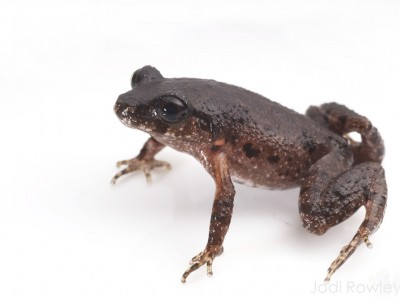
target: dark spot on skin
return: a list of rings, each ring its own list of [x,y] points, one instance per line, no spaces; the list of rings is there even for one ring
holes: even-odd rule
[[[211,217],[211,222],[216,222],[220,223],[224,225],[229,225],[229,219],[232,214],[233,204],[231,201],[225,201],[222,199],[218,199],[217,202],[217,207],[214,207],[213,210]]]
[[[193,110],[193,115],[199,119],[199,123],[200,129],[206,132],[210,132],[211,133],[211,137],[212,139],[216,139],[217,138],[219,134],[219,130],[217,125],[218,121],[216,119],[205,113],[197,110]],[[216,118],[218,119],[218,115]]]
[[[222,224],[226,223],[226,217],[227,217],[225,212],[222,212],[218,213],[212,213],[211,218],[211,222],[217,222]]]
[[[279,162],[280,158],[280,157],[276,155],[272,155],[267,158],[267,159],[270,163],[274,164]]]
[[[346,151],[346,150],[348,147],[348,141],[345,139],[340,139],[342,140],[337,140],[336,144],[338,148],[342,151]]]
[[[334,190],[333,193],[340,201],[343,201],[346,197],[342,192],[338,190]]]
[[[316,147],[315,143],[311,140],[308,139],[303,142],[303,149],[307,151],[310,155],[311,154],[315,151]]]
[[[211,148],[212,151],[218,151],[219,150],[221,146],[219,145],[212,145]]]
[[[365,199],[372,198],[374,196],[371,192],[369,188],[369,185],[361,185],[362,193]]]
[[[304,150],[306,150],[311,156],[313,152],[314,152],[316,148],[316,144],[313,138],[308,135],[306,131],[303,130],[302,134],[303,136],[302,146]]]
[[[207,122],[205,120],[201,119],[199,121],[199,125],[200,129],[206,132],[210,131],[209,130],[209,126]]]
[[[307,133],[303,132],[303,138],[302,145],[303,149],[309,153],[311,161],[311,163],[314,163],[324,156],[329,152],[329,150],[325,145],[316,143],[314,139],[312,137],[308,136],[307,137]],[[343,140],[346,144],[345,146],[347,147],[347,141]]]
[[[347,121],[347,116],[345,115],[343,115],[339,117],[339,121],[341,126],[344,126],[345,125]]]
[[[244,118],[240,117],[237,121],[238,123],[243,125],[244,123],[245,125],[245,121],[246,122]]]
[[[260,151],[259,149],[255,148],[252,147],[254,146],[250,143],[245,143],[243,147],[243,150],[248,158],[258,157],[257,156],[259,155]]]
[[[219,131],[216,125],[212,123],[209,124],[209,129],[212,135],[212,139],[216,139],[218,136]]]

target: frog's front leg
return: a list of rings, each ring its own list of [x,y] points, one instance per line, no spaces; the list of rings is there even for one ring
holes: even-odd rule
[[[115,184],[116,180],[123,175],[139,170],[143,171],[148,181],[151,181],[150,171],[155,168],[159,167],[171,168],[170,164],[166,162],[157,160],[154,158],[156,154],[162,150],[166,146],[151,137],[147,141],[142,148],[138,156],[134,158],[117,162],[117,168],[124,165],[128,166],[126,168],[116,174],[111,180],[112,184]]]
[[[224,153],[219,153],[211,156],[206,167],[215,180],[216,188],[210,223],[208,242],[204,250],[202,251],[191,260],[189,268],[184,273],[181,280],[184,283],[189,274],[205,264],[207,265],[207,273],[210,277],[212,274],[212,264],[215,257],[222,253],[223,249],[223,242],[229,227],[232,215],[235,191],[230,177],[228,165],[226,157]]]

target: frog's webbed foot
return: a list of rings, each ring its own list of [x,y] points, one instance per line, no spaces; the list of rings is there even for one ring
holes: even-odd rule
[[[191,259],[189,268],[187,268],[187,269],[182,276],[181,281],[183,283],[185,283],[187,278],[190,274],[191,273],[199,268],[203,265],[206,264],[207,268],[207,273],[208,277],[213,275],[212,268],[212,264],[216,256],[220,255],[223,251],[223,247],[220,248],[216,247],[211,247],[213,248],[207,248]]]
[[[163,167],[167,169],[171,169],[171,165],[167,162],[154,159],[142,159],[135,158],[128,160],[122,160],[117,162],[117,167],[125,166],[127,167],[119,172],[112,178],[111,183],[115,184],[117,179],[122,176],[126,174],[134,172],[140,170],[144,173],[148,182],[152,181],[151,180],[151,176],[150,171],[155,168]]]

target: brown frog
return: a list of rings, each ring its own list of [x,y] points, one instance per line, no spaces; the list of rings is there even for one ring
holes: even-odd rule
[[[127,166],[113,177],[113,184],[122,175],[139,170],[143,171],[149,180],[152,168],[171,167],[168,163],[156,160],[155,155],[166,146],[193,155],[214,179],[216,187],[207,244],[203,250],[191,260],[189,267],[181,277],[184,283],[189,274],[205,264],[208,275],[212,275],[212,265],[214,258],[222,253],[224,239],[230,225],[234,203],[235,190],[232,180],[253,186],[283,189],[300,186],[299,207],[302,224],[309,232],[319,235],[348,218],[362,206],[366,209],[365,218],[352,240],[344,247],[328,269],[326,280],[336,271],[363,242],[370,248],[369,236],[377,230],[382,221],[386,205],[387,191],[384,170],[381,165],[384,153],[383,139],[368,119],[342,105],[335,103],[324,104],[319,107],[312,106],[302,115],[262,96],[239,87],[211,80],[187,78],[164,78],[155,67],[146,66],[134,72],[131,83],[132,90],[119,96],[113,110],[125,126],[145,131],[151,136],[135,158],[118,162],[117,166]],[[355,142],[348,135],[351,131],[361,134],[362,142]]]

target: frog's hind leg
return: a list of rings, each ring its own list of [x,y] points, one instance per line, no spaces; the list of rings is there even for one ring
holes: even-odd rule
[[[361,206],[365,206],[366,210],[365,218],[351,242],[342,249],[338,257],[332,262],[325,280],[328,281],[332,275],[354,252],[359,245],[364,241],[370,248],[369,236],[377,230],[382,221],[386,204],[387,191],[384,171],[380,164],[372,162],[362,163],[346,169],[345,160],[329,155],[320,160],[311,168],[309,177],[304,180],[301,188],[299,206],[301,218],[304,226],[308,231],[320,235],[325,233],[330,227],[334,226],[347,219],[358,210]]]
[[[352,150],[354,158],[354,164],[370,161],[381,163],[384,155],[384,143],[378,131],[366,117],[360,115],[346,107],[346,106],[335,103],[327,103],[320,106],[321,107],[312,106],[307,110],[306,115],[318,123],[338,134],[344,136],[349,140]],[[357,142],[353,140],[347,135],[352,132],[358,132],[361,136],[361,142]]]

